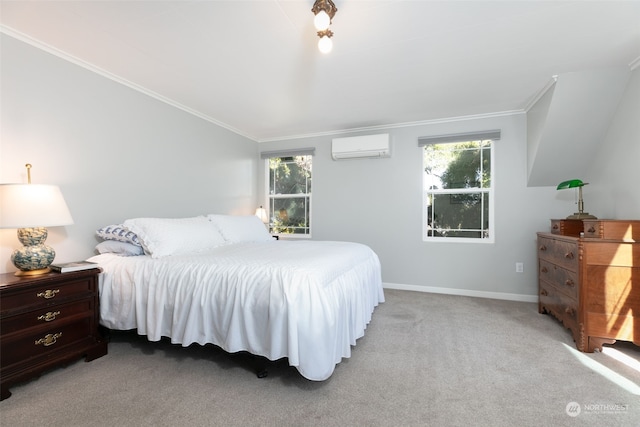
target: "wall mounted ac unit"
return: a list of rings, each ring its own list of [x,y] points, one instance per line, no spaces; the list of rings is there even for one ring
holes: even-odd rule
[[[390,141],[389,134],[379,134],[375,135],[369,135],[353,137],[335,138],[332,141],[332,158],[336,160],[360,158],[375,158],[390,157]]]

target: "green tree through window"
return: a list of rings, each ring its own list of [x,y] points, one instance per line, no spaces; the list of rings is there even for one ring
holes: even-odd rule
[[[451,143],[429,144],[424,145],[424,201],[426,209],[425,238],[461,238],[486,239],[491,237],[490,231],[491,159],[492,140],[480,140]]]
[[[275,234],[287,234],[310,235],[310,211],[311,193],[312,159],[311,154],[302,156],[280,157],[269,157],[269,207],[271,232]]]

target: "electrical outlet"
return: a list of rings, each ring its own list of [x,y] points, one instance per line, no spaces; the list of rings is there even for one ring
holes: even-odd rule
[[[521,262],[517,262],[516,265],[516,272],[519,273],[523,273],[524,269],[524,264]]]

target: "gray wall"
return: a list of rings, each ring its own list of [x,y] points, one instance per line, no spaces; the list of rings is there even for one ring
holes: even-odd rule
[[[365,243],[372,247],[381,258],[384,284],[389,287],[525,300],[535,300],[537,293],[536,231],[549,229],[549,218],[566,216],[573,208],[568,202],[556,199],[556,190],[552,187],[526,188],[526,119],[524,114],[518,114],[427,123],[399,128],[380,129],[370,133],[390,133],[392,140],[392,157],[384,159],[364,159],[335,161],[331,159],[331,138],[345,134],[260,143],[260,151],[299,147],[316,146],[316,154],[313,161],[312,238],[320,240],[347,240]],[[501,129],[503,137],[495,143],[494,181],[495,185],[495,244],[422,242],[422,151],[417,145],[418,138],[423,136],[475,131]],[[264,192],[265,169],[261,162],[259,190]],[[515,262],[524,262],[524,273],[515,273]]]
[[[137,216],[187,216],[210,213],[252,213],[256,206],[257,143],[64,60],[2,34],[1,89],[0,182],[26,182],[26,163],[32,163],[32,183],[60,185],[75,222],[71,226],[49,228],[48,242],[57,252],[56,262],[83,259],[92,255],[96,242],[94,232],[96,228]],[[14,230],[0,230],[0,272],[16,270],[9,260],[11,251],[19,246]]]
[[[602,146],[604,138],[627,87],[631,73],[628,67],[619,67],[563,73],[557,76],[557,80],[528,111],[527,115],[529,155],[528,160],[528,186],[551,186],[576,176],[586,182],[590,182],[594,156]]]
[[[584,187],[585,210],[601,218],[640,219],[640,72],[640,68],[636,68],[633,72],[629,81],[624,95],[598,152],[593,158],[590,170],[592,174],[589,186]]]

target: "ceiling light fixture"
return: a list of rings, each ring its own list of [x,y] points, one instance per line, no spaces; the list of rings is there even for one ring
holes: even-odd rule
[[[314,25],[316,28],[317,34],[320,39],[318,43],[318,47],[321,52],[325,54],[331,52],[332,48],[332,42],[331,38],[333,34],[329,27],[335,14],[338,10],[332,0],[316,0],[311,10],[315,14]]]

